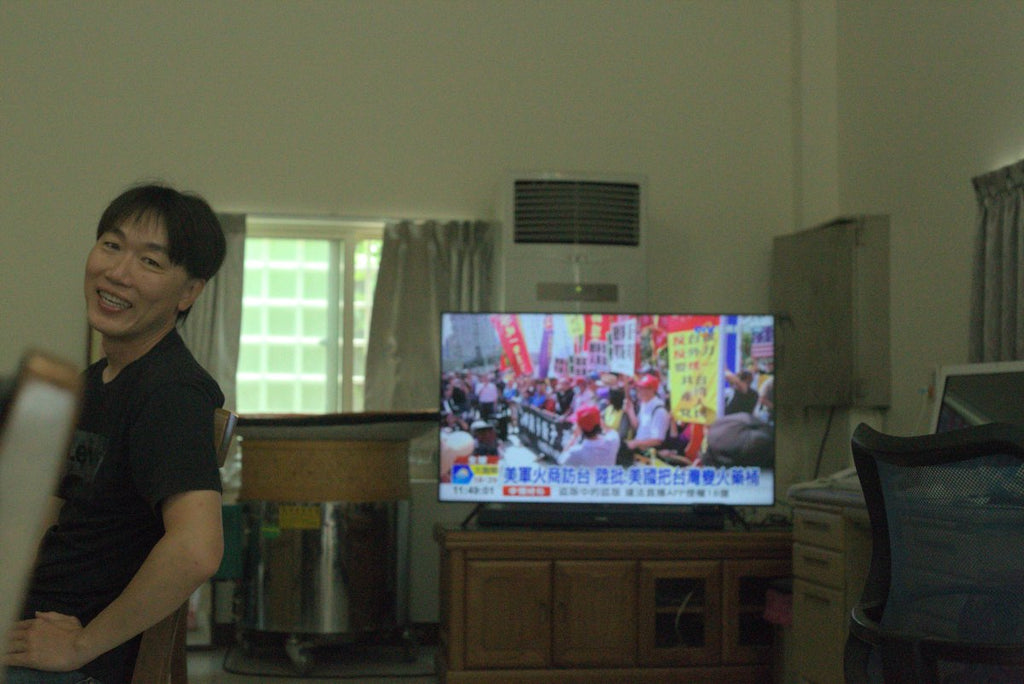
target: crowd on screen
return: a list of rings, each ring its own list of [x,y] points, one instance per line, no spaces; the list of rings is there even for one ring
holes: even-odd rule
[[[519,417],[527,406],[554,421],[563,421],[573,427],[573,435],[565,446],[566,451],[586,438],[603,439],[602,452],[615,448],[619,465],[628,465],[633,459],[648,459],[652,453],[669,464],[686,465],[698,463],[705,447],[706,426],[718,417],[712,416],[702,424],[676,422],[672,415],[669,388],[663,373],[656,368],[648,368],[634,376],[605,372],[592,372],[585,375],[538,378],[493,369],[444,373],[442,380],[441,422],[445,431],[469,433],[473,438],[473,453],[479,455],[497,454],[519,427]],[[751,362],[742,371],[725,373],[723,415],[743,414],[759,417],[753,424],[771,424],[773,420],[773,377],[770,363]]]

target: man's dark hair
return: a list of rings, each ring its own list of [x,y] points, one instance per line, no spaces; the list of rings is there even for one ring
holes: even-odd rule
[[[129,221],[148,219],[156,219],[166,230],[168,242],[168,257],[172,264],[183,266],[190,277],[210,280],[219,269],[225,257],[226,242],[221,225],[209,204],[200,195],[180,192],[163,184],[145,184],[129,188],[110,203],[100,218],[96,233],[97,238]],[[187,310],[177,315],[180,323],[188,314]]]

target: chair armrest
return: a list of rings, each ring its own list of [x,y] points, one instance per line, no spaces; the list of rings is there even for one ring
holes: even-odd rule
[[[880,645],[882,629],[880,623],[883,605],[878,602],[856,604],[851,611],[849,626],[850,634],[862,641],[875,646]]]

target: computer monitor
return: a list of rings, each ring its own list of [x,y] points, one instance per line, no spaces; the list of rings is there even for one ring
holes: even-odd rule
[[[980,363],[944,366],[938,369],[936,380],[936,399],[932,415],[931,426],[933,432],[942,432],[958,428],[995,422],[1004,422],[1024,425],[1024,360],[1016,361]]]

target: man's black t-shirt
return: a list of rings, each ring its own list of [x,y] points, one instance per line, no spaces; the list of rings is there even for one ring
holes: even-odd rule
[[[58,492],[64,501],[57,524],[44,536],[25,611],[26,618],[38,611],[55,611],[76,616],[85,625],[121,593],[164,532],[159,503],[172,494],[197,490],[222,490],[213,443],[213,411],[224,403],[222,392],[207,372],[196,362],[176,331],[172,331],[144,356],[123,369],[111,383],[102,382],[105,359],[86,369],[82,410]],[[137,638],[97,659],[81,669],[106,684],[129,681],[138,645]]]

